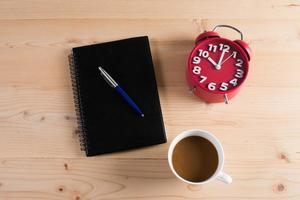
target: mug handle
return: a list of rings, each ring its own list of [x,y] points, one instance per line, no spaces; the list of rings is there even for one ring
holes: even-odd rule
[[[223,172],[220,172],[217,177],[217,179],[225,183],[230,184],[232,181],[232,177],[227,174]]]

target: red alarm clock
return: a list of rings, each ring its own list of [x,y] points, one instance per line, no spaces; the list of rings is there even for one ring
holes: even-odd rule
[[[243,33],[234,27],[227,25],[217,25],[212,31],[208,31],[201,34],[196,38],[195,46],[193,50],[192,50],[188,59],[187,76],[188,85],[192,90],[194,94],[198,96],[203,100],[209,103],[223,102],[228,103],[228,100],[235,96],[248,75],[249,67],[249,63],[251,55],[251,51],[247,43],[243,41]],[[220,27],[230,28],[240,33],[242,39],[233,41],[222,37],[214,30]]]

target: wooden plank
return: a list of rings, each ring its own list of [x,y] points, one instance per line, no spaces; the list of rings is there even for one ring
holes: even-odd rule
[[[170,142],[177,134],[186,129],[197,128],[208,130],[216,134],[224,144],[225,149],[230,149],[229,155],[235,155],[236,149],[248,149],[249,154],[246,159],[258,157],[266,159],[270,156],[259,152],[268,152],[276,157],[277,151],[286,151],[289,155],[300,151],[297,138],[299,130],[300,110],[299,106],[300,92],[300,87],[286,88],[280,88],[280,95],[275,88],[267,87],[245,87],[236,98],[231,101],[229,105],[219,104],[205,104],[189,93],[186,87],[160,87],[159,90],[168,138]],[[20,88],[2,88],[0,94],[0,130],[1,134],[0,147],[0,157],[71,157],[84,156],[79,150],[78,138],[74,134],[76,127],[76,123],[71,92],[70,88],[61,89],[57,88],[50,89]],[[113,157],[165,157],[168,145],[164,144],[134,151],[112,154]]]
[[[162,42],[169,44],[193,45],[195,38],[201,33],[206,30],[212,30],[215,25],[222,24],[230,24],[238,28],[244,32],[245,41],[249,43],[256,55],[263,53],[288,53],[300,51],[299,44],[300,40],[299,38],[300,20],[296,19],[292,20],[249,20],[231,19],[227,20],[213,19],[196,19],[192,20],[186,19],[144,20],[136,19],[114,19],[116,20],[107,19],[97,20],[93,19],[91,20],[0,20],[0,47],[7,48],[29,47],[57,49],[58,48],[68,49],[74,46],[88,44],[144,35],[148,35],[153,43],[158,42]],[[239,39],[239,35],[231,30],[223,28],[217,30],[221,35],[232,39]]]
[[[88,3],[83,0],[62,1],[58,0],[46,1],[26,0],[21,2],[16,0],[5,0],[0,2],[0,19],[74,19],[115,18],[125,18],[130,19],[134,18],[141,19],[168,19],[173,18],[180,19],[184,18],[225,19],[298,19],[300,8],[299,1],[284,0],[266,1],[261,1],[257,0],[253,1],[241,0],[243,1],[233,0],[227,1],[215,0],[213,1],[209,0],[199,1],[195,0],[183,1],[173,1],[169,0],[165,1],[155,0],[134,0],[130,1],[122,0],[115,1],[95,0],[90,0]]]
[[[284,199],[295,200],[300,198],[299,183],[299,167],[300,155],[297,163],[293,162],[287,163],[281,160],[274,162],[263,161],[259,162],[251,161],[230,161],[225,164],[228,172],[234,174],[234,182],[230,186],[216,181],[201,187],[195,187],[189,186],[178,181],[170,172],[166,159],[109,159],[105,158],[85,159],[42,159],[22,158],[0,159],[0,199],[68,199],[81,200],[88,199],[92,200],[105,199],[131,199],[135,200],[140,199],[180,199],[193,199],[197,198],[214,200],[221,199],[238,199],[255,200]],[[240,156],[245,155],[241,151]]]

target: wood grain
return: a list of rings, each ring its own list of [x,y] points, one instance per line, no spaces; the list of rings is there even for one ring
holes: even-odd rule
[[[72,199],[76,200],[81,199],[135,199],[207,199],[244,199],[248,200],[253,199],[290,199],[294,200],[298,199],[300,194],[299,187],[299,171],[295,164],[280,163],[256,162],[228,162],[227,167],[234,176],[234,182],[225,189],[223,183],[218,182],[214,182],[204,187],[198,187],[188,186],[176,180],[168,168],[166,159],[114,159],[110,158],[70,159],[9,159],[1,160],[0,169],[0,175],[1,181],[0,194],[3,198],[12,199]]]
[[[83,0],[67,0],[63,1],[57,0],[47,1],[25,0],[21,3],[17,0],[4,0],[0,2],[0,19],[70,19],[93,19],[97,18],[130,19],[134,18],[147,19],[200,18],[208,19],[217,17],[221,19],[295,19],[299,19],[298,16],[300,9],[300,5],[299,1],[283,0],[264,1],[256,0],[252,1],[242,0],[233,0],[227,1],[217,0],[213,1],[207,0],[200,1],[196,0],[190,0],[181,2],[169,0],[164,1],[156,0],[133,0],[129,1],[125,0],[112,1],[98,0],[90,0],[88,3]]]
[[[23,199],[72,199],[76,200],[121,199],[210,199],[236,199],[257,200],[282,199],[295,200],[300,198],[300,125],[300,81],[299,76],[300,56],[300,1],[160,1],[127,1],[123,0],[111,1],[36,1],[30,0],[20,1],[0,1],[0,200]],[[149,35],[168,140],[166,144],[89,158],[80,151],[76,130],[75,116],[67,57],[72,47],[120,39],[141,35]],[[212,29],[216,24],[230,24],[242,30],[253,51],[249,77],[239,95],[227,104],[206,104],[190,94],[187,88],[184,77],[187,56],[194,44],[195,37],[201,32]],[[175,179],[168,168],[167,161],[167,153],[168,145],[176,135],[189,128],[198,128],[208,130],[216,135],[223,144],[226,156],[225,171],[233,176],[234,182],[230,185],[225,185],[216,181],[201,187],[188,186]],[[219,30],[222,35],[233,39],[238,38],[237,33],[225,30]]]

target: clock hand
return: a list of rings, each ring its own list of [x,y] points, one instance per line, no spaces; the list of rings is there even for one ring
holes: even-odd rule
[[[225,59],[220,65],[221,65],[227,61],[228,59],[232,57],[234,53],[233,53]]]
[[[208,57],[208,61],[212,64],[213,64],[213,65],[218,71],[220,69],[217,63],[210,57]]]
[[[221,68],[221,64],[225,54],[225,50],[223,50],[217,65],[220,67],[218,68]]]

